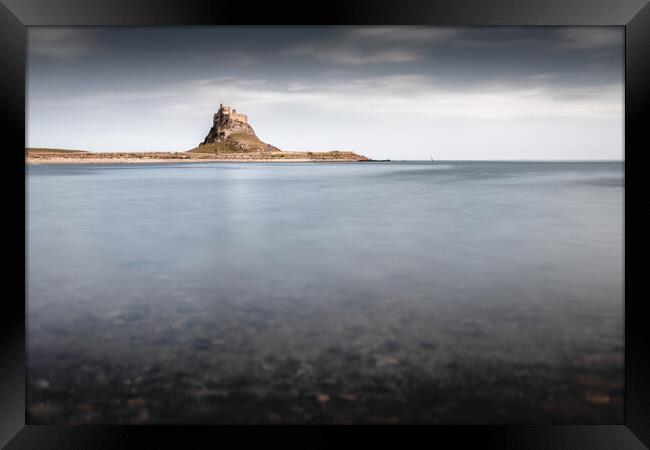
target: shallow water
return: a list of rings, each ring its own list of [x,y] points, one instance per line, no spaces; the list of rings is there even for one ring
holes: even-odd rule
[[[28,343],[29,415],[31,423],[319,422],[349,423],[360,422],[493,423],[498,422],[607,423],[623,420],[623,162],[426,162],[418,163],[250,163],[135,165],[52,165],[27,167]]]

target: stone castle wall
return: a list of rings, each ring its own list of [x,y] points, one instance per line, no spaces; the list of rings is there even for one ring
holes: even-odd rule
[[[237,120],[246,123],[248,123],[248,120],[246,115],[234,112],[231,112],[230,115],[231,119]]]
[[[227,106],[220,105],[219,111],[215,116],[216,117],[219,113],[219,112],[224,115],[224,116],[228,116],[231,120],[235,120],[240,121],[248,124],[248,120],[246,115],[239,113],[237,113],[236,109],[232,109],[231,107]]]

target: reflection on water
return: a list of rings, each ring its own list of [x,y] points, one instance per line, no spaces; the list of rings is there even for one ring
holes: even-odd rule
[[[366,422],[492,423],[497,422],[609,423],[623,420],[623,163],[443,162],[439,163],[289,164],[203,164],[104,166],[29,166],[27,199],[29,414],[34,423],[323,422],[345,423]]]

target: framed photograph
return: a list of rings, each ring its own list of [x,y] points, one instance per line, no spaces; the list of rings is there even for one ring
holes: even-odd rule
[[[629,285],[644,249],[630,225],[646,228],[643,221],[630,221],[631,194],[647,145],[641,134],[650,111],[647,82],[650,77],[650,8],[647,1],[509,2],[330,2],[320,5],[161,1],[2,1],[0,7],[1,73],[9,206],[6,221],[11,251],[2,328],[0,443],[9,449],[179,446],[242,431],[232,425],[265,425],[261,437],[286,428],[315,431],[311,426],[390,425],[395,432],[410,424],[431,438],[449,437],[462,445],[533,449],[564,448],[641,449],[650,444],[650,384],[643,296],[633,294]]]

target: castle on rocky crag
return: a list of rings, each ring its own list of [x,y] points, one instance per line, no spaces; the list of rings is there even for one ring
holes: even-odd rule
[[[364,161],[369,159],[364,156],[349,152],[334,151],[330,152],[284,152],[280,149],[259,139],[249,122],[247,115],[238,113],[236,109],[220,104],[218,111],[213,116],[212,125],[203,141],[195,148],[188,150],[188,152],[219,155],[224,158],[245,159],[257,158],[266,159],[277,159],[286,158],[285,160],[297,159],[314,160],[347,160]]]
[[[226,153],[230,152],[255,151],[273,151],[280,152],[278,148],[263,142],[257,137],[253,129],[249,123],[247,115],[238,113],[236,109],[220,104],[218,111],[213,116],[213,124],[204,140],[198,146],[205,151],[212,151]]]
[[[245,114],[237,113],[236,109],[220,104],[219,110],[213,115],[213,124],[206,137],[200,145],[204,145],[222,141],[228,138],[230,135],[243,133],[257,138],[253,129],[248,123],[248,118]]]

